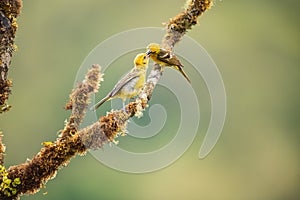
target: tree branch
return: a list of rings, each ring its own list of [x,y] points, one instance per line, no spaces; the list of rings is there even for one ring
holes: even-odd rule
[[[12,166],[7,170],[2,166],[0,166],[0,199],[18,199],[21,194],[34,194],[49,180],[54,177],[59,169],[67,165],[71,158],[77,154],[82,155],[86,153],[88,149],[98,149],[108,142],[113,142],[116,136],[125,131],[128,119],[134,116],[141,116],[143,111],[146,107],[148,102],[151,98],[154,89],[162,74],[162,69],[160,65],[155,64],[149,75],[142,91],[137,99],[125,106],[125,110],[114,111],[109,113],[105,116],[100,117],[98,121],[82,130],[78,130],[81,123],[85,115],[90,99],[91,94],[97,92],[99,84],[102,79],[99,65],[94,65],[87,74],[84,81],[78,85],[72,92],[70,96],[70,102],[66,104],[66,109],[72,109],[70,117],[61,133],[60,137],[54,142],[45,142],[43,149],[30,160],[25,163],[14,166]],[[162,41],[162,46],[168,49],[172,50],[175,44],[180,41],[188,29],[197,23],[197,18],[205,11],[210,8],[213,0],[189,0],[186,9],[181,13],[169,21],[166,25],[166,34]]]
[[[16,22],[16,18],[20,13],[22,5],[22,0],[1,0],[0,3],[0,114],[9,110],[11,106],[7,104],[7,101],[11,92],[12,81],[7,78],[10,65],[11,61],[12,53],[15,49],[14,40],[16,31],[18,26]],[[2,142],[2,133],[0,130],[0,166],[3,164],[4,160],[5,145]]]
[[[11,60],[12,53],[15,49],[14,41],[15,35],[17,28],[16,18],[20,13],[22,5],[22,0],[1,0],[0,3],[0,113],[8,111],[10,107],[7,103],[7,101],[11,92],[10,88],[12,85],[12,81],[7,78]]]

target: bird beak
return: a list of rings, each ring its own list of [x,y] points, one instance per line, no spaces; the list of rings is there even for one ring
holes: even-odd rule
[[[152,50],[148,50],[146,53],[147,56],[149,57],[152,52],[150,51]]]

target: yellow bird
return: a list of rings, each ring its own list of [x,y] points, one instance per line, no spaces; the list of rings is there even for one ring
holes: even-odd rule
[[[123,102],[123,108],[125,102],[127,98],[132,98],[138,95],[144,85],[146,76],[146,71],[148,66],[149,58],[146,53],[140,53],[135,57],[134,62],[134,68],[126,74],[123,78],[119,80],[112,90],[100,101],[90,109],[94,111],[107,101],[116,98],[121,98]]]
[[[147,50],[146,54],[155,62],[162,66],[169,66],[174,68],[180,72],[187,80],[190,84],[191,82],[189,78],[182,68],[184,67],[179,60],[172,52],[165,49],[161,48],[159,44],[155,43],[151,43],[147,46]]]

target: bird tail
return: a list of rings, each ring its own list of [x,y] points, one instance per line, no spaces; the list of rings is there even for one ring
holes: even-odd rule
[[[104,103],[108,100],[109,100],[110,96],[108,95],[105,97],[89,109],[95,112],[96,110],[97,109]]]
[[[191,81],[187,74],[183,71],[182,66],[174,66],[175,68],[176,69],[186,78],[189,83],[191,83]]]

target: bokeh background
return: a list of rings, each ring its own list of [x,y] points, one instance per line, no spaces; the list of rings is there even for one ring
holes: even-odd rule
[[[209,118],[209,100],[205,85],[200,76],[192,75],[193,86],[202,100],[201,117],[199,131],[192,145],[181,158],[171,165],[161,170],[146,174],[128,174],[111,169],[102,164],[90,155],[74,158],[68,166],[60,171],[55,179],[48,182],[47,186],[36,195],[21,197],[27,200],[43,199],[47,200],[58,199],[89,200],[104,199],[188,199],[225,200],[299,200],[300,170],[299,148],[300,142],[300,97],[299,93],[300,75],[300,30],[299,17],[300,1],[291,0],[239,1],[220,0],[201,18],[201,23],[187,34],[204,46],[218,66],[225,84],[228,101],[228,110],[224,130],[219,141],[211,154],[203,160],[198,160],[198,151],[203,140]],[[39,0],[24,1],[24,7],[18,21],[19,25],[16,42],[19,48],[13,58],[10,76],[14,82],[13,93],[9,99],[14,108],[9,112],[0,116],[0,127],[4,134],[4,140],[7,147],[5,165],[8,166],[24,162],[40,150],[41,142],[54,140],[69,114],[63,107],[73,86],[77,70],[89,52],[99,43],[112,35],[132,28],[149,27],[157,27],[182,10],[184,0],[145,1],[141,0],[121,1],[96,0],[74,1],[66,0],[40,1]],[[173,116],[153,144],[158,146],[171,139],[179,113],[176,107],[176,101],[170,101],[170,97],[162,98],[163,88],[158,88],[151,102],[166,105],[168,115]],[[129,67],[120,72],[121,59],[107,71],[108,82],[103,84],[103,91],[108,91],[122,73],[128,71],[131,65],[130,56],[122,64]],[[120,145],[131,150],[135,144],[142,150],[143,146],[136,141],[130,142],[130,138],[120,138]],[[150,123],[147,114],[141,123]],[[187,66],[186,73],[195,74]],[[152,148],[148,145],[145,150]]]

